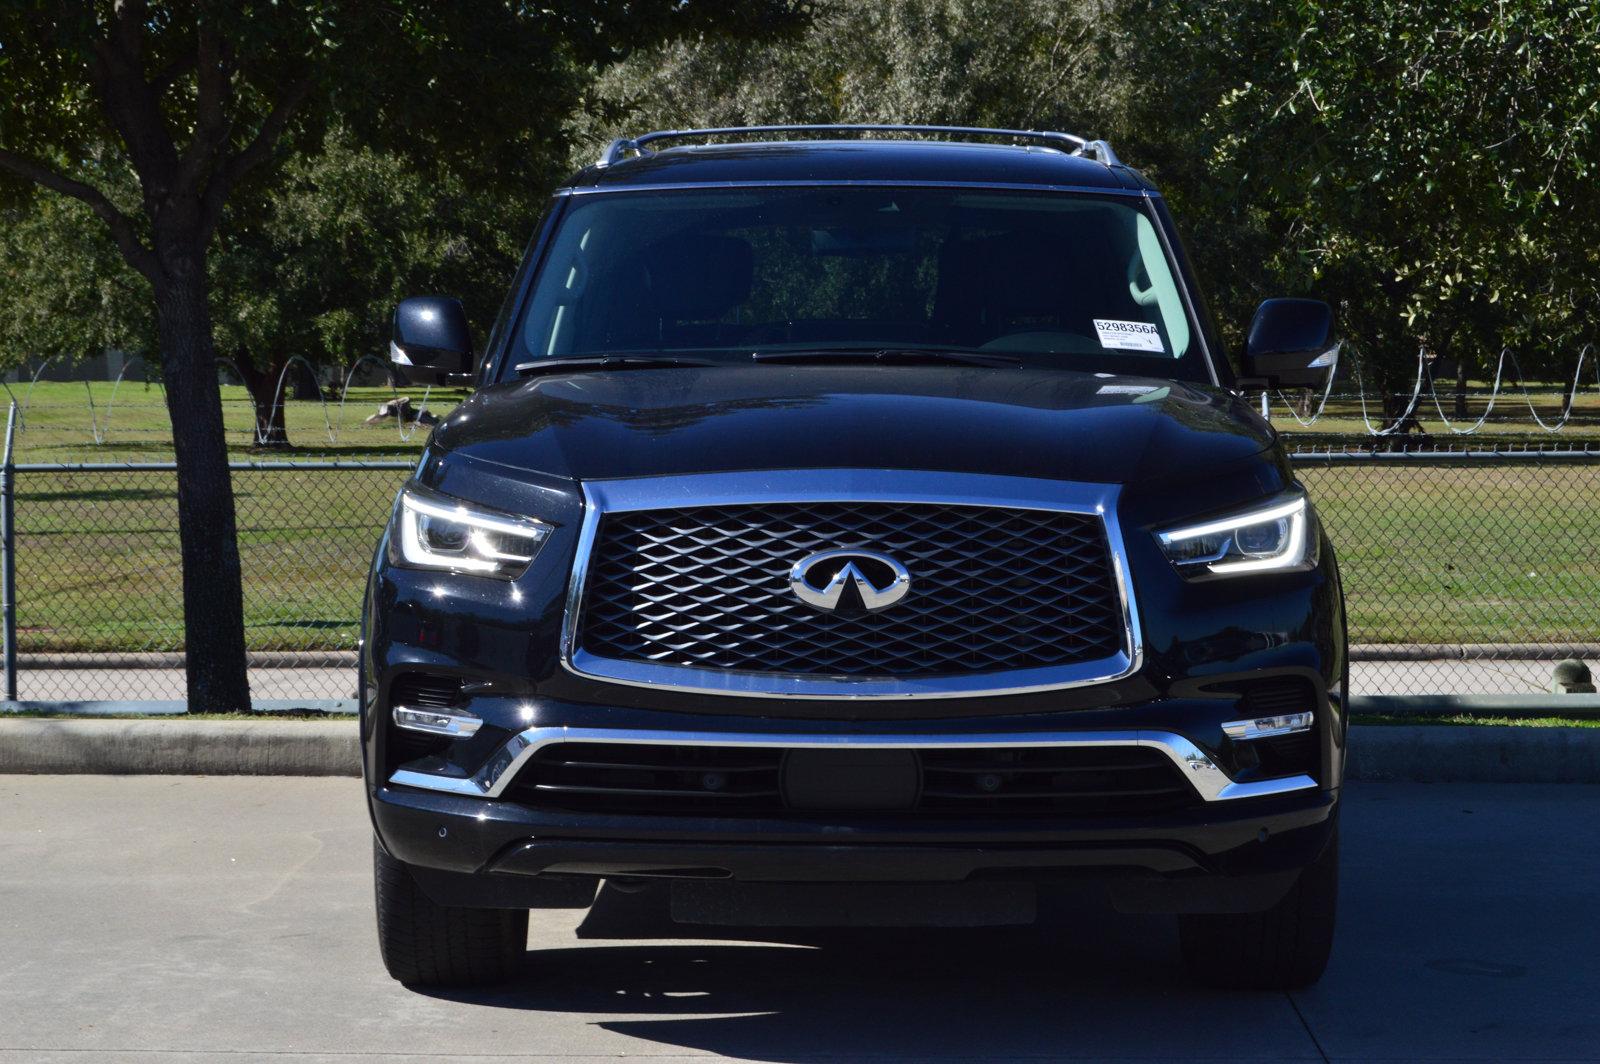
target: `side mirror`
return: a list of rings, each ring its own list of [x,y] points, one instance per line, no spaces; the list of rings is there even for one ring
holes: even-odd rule
[[[459,383],[459,378],[472,372],[474,364],[470,331],[461,303],[456,298],[431,296],[406,298],[396,307],[389,359],[411,383]]]
[[[1336,363],[1337,353],[1332,337],[1333,315],[1327,304],[1317,300],[1289,298],[1262,301],[1255,315],[1248,336],[1243,362],[1243,378],[1264,382],[1269,387],[1321,387]]]

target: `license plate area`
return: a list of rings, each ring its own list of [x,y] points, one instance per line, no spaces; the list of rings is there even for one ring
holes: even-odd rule
[[[917,805],[921,789],[921,760],[914,750],[840,749],[822,748],[818,749],[792,749],[785,753],[780,770],[780,792],[785,805],[794,810],[847,810],[864,811],[909,810]]]

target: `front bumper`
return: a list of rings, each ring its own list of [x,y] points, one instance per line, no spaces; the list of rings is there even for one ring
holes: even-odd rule
[[[861,815],[769,818],[666,817],[580,814],[398,786],[382,786],[371,794],[374,823],[387,851],[413,867],[419,883],[441,904],[515,908],[588,903],[594,878],[619,876],[799,883],[947,883],[992,880],[1045,883],[1071,877],[1104,881],[1118,907],[1130,911],[1165,912],[1253,911],[1272,905],[1328,843],[1336,818],[1337,792],[1315,788],[1221,804],[1210,803],[1154,817],[1051,820],[992,816],[959,820]]]
[[[762,882],[931,883],[997,879],[1040,882],[1086,876],[1107,881],[1119,906],[1142,911],[1239,911],[1270,906],[1327,844],[1339,793],[1310,775],[1233,780],[1216,750],[1220,722],[1195,729],[1197,709],[1188,702],[1163,701],[1115,711],[1125,728],[1097,728],[1080,715],[1081,728],[1041,730],[1040,717],[937,722],[937,727],[816,727],[769,720],[753,731],[749,719],[705,718],[689,723],[668,714],[608,714],[595,725],[543,723],[503,735],[475,772],[404,765],[368,786],[374,823],[385,849],[418,872],[418,881],[443,904],[521,907],[548,904],[549,888],[598,877],[638,876]],[[519,800],[511,782],[539,749],[558,742],[896,749],[1122,745],[1155,748],[1179,767],[1198,799],[1184,808],[1159,813],[1097,816],[932,815],[838,811],[729,816],[611,814],[538,807]],[[1204,745],[1169,726],[1185,718]],[[1335,766],[1317,774],[1337,780]],[[1316,714],[1326,730],[1332,713]]]

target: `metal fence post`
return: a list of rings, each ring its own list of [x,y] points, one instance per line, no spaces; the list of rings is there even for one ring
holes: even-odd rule
[[[3,458],[0,468],[0,568],[3,572],[3,589],[0,593],[0,622],[3,626],[3,640],[6,701],[18,700],[16,629],[15,549],[14,512],[15,472],[13,449],[15,426],[18,410],[14,400],[9,407]]]

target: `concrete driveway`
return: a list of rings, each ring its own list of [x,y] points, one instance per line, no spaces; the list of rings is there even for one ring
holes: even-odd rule
[[[828,933],[805,941],[684,940],[647,896],[605,896],[592,914],[535,913],[527,978],[498,992],[425,996],[390,983],[378,963],[371,917],[368,834],[358,781],[338,779],[0,776],[0,1062],[155,1061],[395,1061],[728,1057],[759,1061],[1275,1059],[1290,1060],[1600,1060],[1600,934],[1592,913],[1600,890],[1600,787],[1354,783],[1347,796],[1342,926],[1331,970],[1318,988],[1291,996],[1196,991],[1183,982],[1171,920],[1117,915],[1091,901],[1050,913],[1043,927],[981,932]]]

